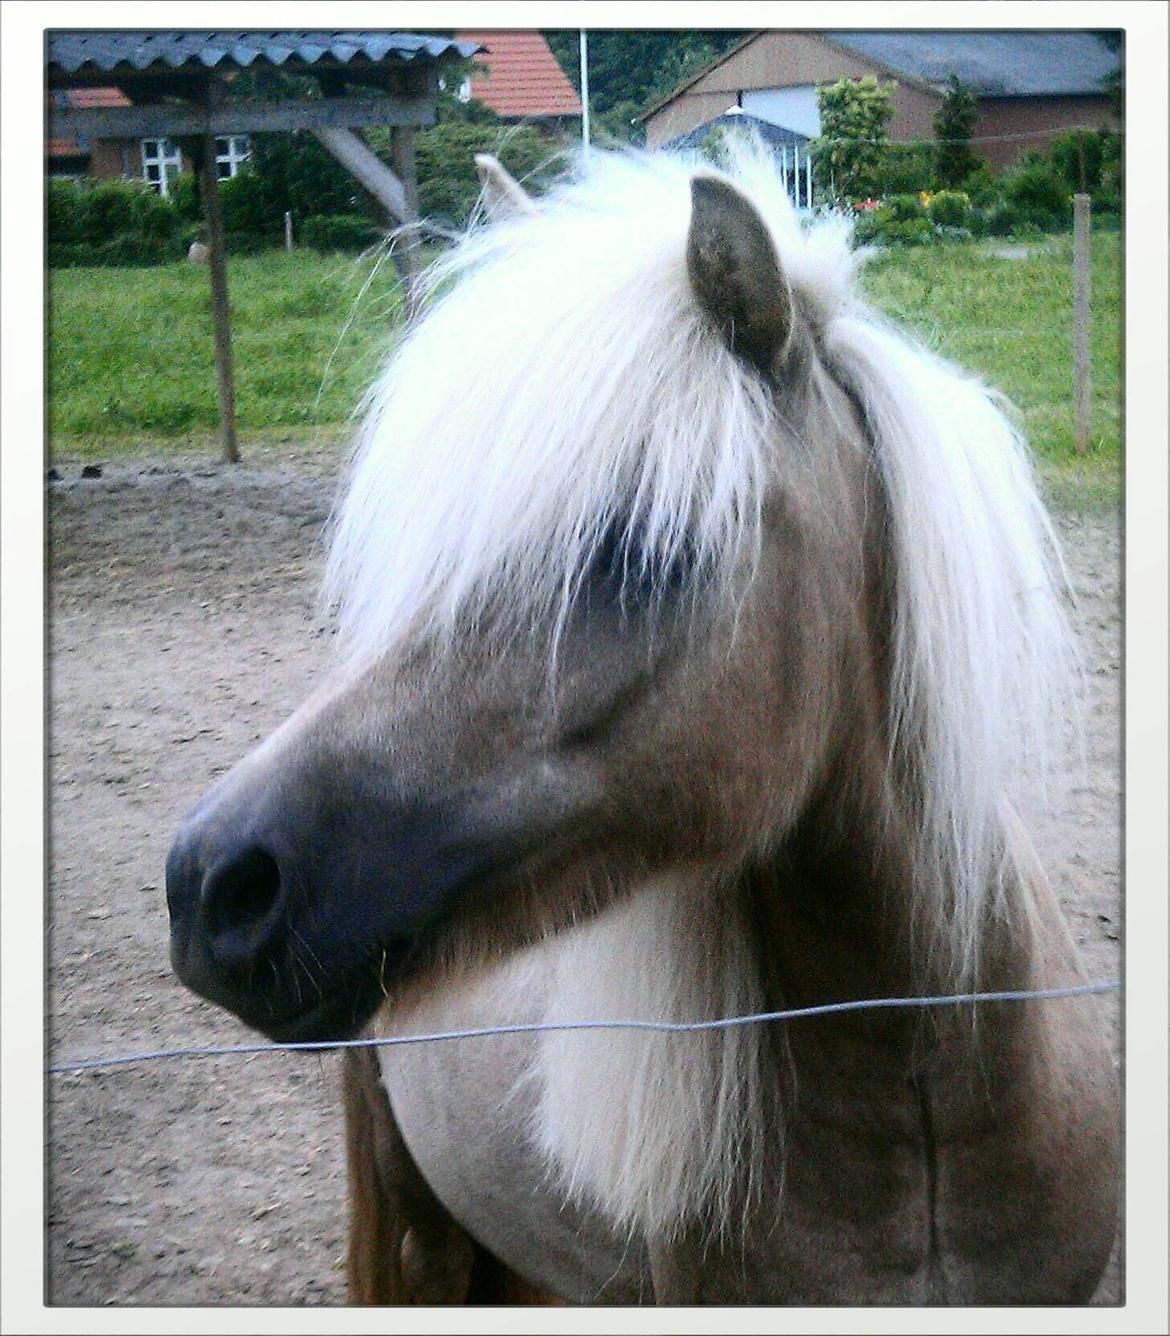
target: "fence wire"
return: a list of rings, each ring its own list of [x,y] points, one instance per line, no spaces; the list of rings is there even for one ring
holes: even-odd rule
[[[94,1057],[56,1063],[45,1068],[48,1074],[64,1074],[169,1059],[285,1052],[315,1052],[341,1049],[391,1047],[495,1036],[580,1031],[646,1031],[667,1034],[685,1034],[818,1017],[865,1010],[938,1007],[951,1005],[1059,999],[1118,991],[1123,986],[1119,979],[1060,988],[1040,990],[1007,990],[938,995],[860,999],[701,1021],[674,1022],[627,1019],[535,1022],[441,1031],[410,1035],[370,1037],[350,1040],[247,1044],[156,1050],[111,1057]]]

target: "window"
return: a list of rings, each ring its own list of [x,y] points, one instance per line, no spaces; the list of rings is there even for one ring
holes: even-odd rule
[[[241,164],[247,160],[250,155],[250,144],[247,136],[218,137],[215,142],[217,179],[222,180],[232,178],[237,172]]]
[[[181,155],[178,146],[166,139],[144,139],[141,143],[141,148],[144,179],[165,197],[169,192],[169,183],[181,169]]]

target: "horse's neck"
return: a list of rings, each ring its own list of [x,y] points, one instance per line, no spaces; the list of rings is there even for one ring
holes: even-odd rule
[[[923,995],[957,991],[960,981],[950,946],[946,899],[927,886],[915,895],[912,841],[904,803],[890,791],[876,741],[867,756],[863,742],[848,757],[848,777],[837,776],[828,783],[771,865],[753,874],[752,897],[759,920],[767,991],[785,1007],[857,998]],[[980,979],[990,987],[1018,986],[1026,972],[1029,935],[989,921],[980,948]],[[858,1013],[858,1027],[872,1029],[872,1020]]]

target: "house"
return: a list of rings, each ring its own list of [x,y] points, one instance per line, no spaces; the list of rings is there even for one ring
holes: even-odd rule
[[[555,58],[544,37],[537,31],[458,31],[455,40],[465,44],[473,43],[483,47],[474,62],[484,73],[473,73],[460,92],[465,99],[474,98],[505,120],[535,124],[550,129],[565,129],[567,121],[579,118],[582,113],[580,98]]]
[[[973,133],[980,155],[996,166],[1008,165],[1027,152],[1044,148],[1055,132],[1076,128],[1122,127],[1108,84],[1120,75],[1123,55],[1094,32],[1061,30],[945,31],[761,31],[749,32],[742,41],[695,74],[641,116],[650,148],[674,143],[734,108],[809,139],[821,132],[816,87],[845,78],[855,79],[870,75],[895,84],[889,134],[896,141],[934,139],[933,123],[951,74],[978,98],[978,116]]]
[[[178,145],[165,138],[60,139],[48,137],[45,142],[45,175],[52,178],[95,177],[99,179],[136,178],[143,180],[164,196],[168,195],[170,184],[179,172],[191,170]],[[99,108],[131,106],[131,100],[117,87],[53,89],[50,94],[52,105],[61,108]],[[220,180],[234,176],[251,151],[247,135],[232,135],[216,139],[217,174]]]

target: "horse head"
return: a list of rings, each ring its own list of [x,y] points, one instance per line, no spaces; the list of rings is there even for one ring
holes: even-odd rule
[[[357,462],[334,524],[329,583],[341,611],[337,672],[287,723],[216,785],[184,820],[166,870],[174,968],[187,984],[277,1039],[330,1039],[355,1033],[394,989],[449,956],[513,950],[666,876],[730,877],[781,848],[814,810],[832,827],[887,832],[881,847],[859,844],[858,863],[886,861],[891,879],[949,882],[956,935],[974,937],[1001,852],[995,811],[1008,758],[1001,720],[1028,714],[1042,692],[1009,693],[1060,637],[1019,448],[981,388],[903,348],[850,297],[848,240],[833,223],[804,234],[774,173],[751,158],[734,173],[617,158],[539,209],[483,164],[493,221],[440,269],[432,310],[404,339],[373,393]],[[996,463],[984,469],[969,442],[990,435]],[[991,690],[1004,708],[992,727],[978,717]]]

